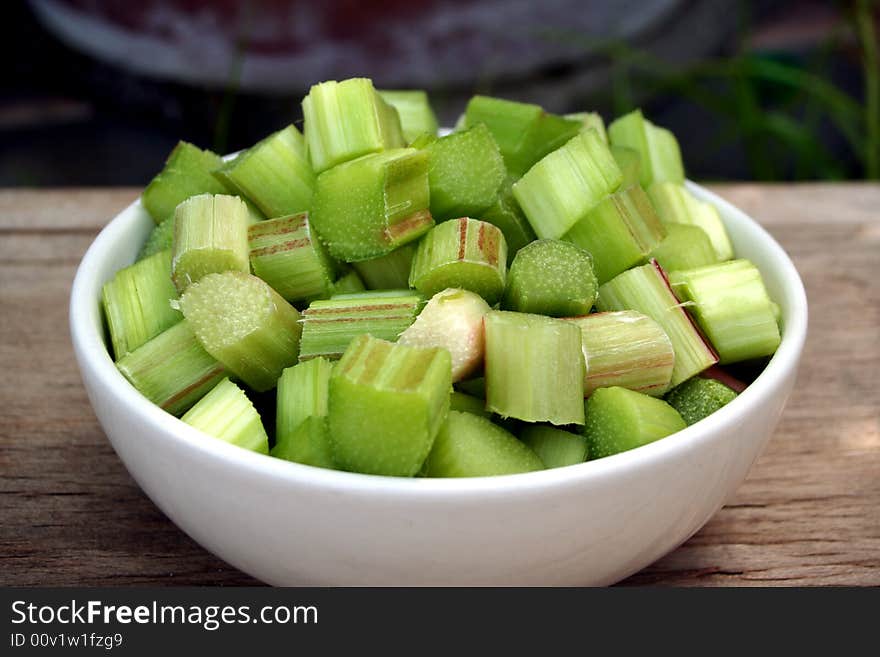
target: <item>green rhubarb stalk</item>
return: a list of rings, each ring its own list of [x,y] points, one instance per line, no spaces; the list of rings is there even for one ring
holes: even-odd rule
[[[302,329],[298,311],[262,280],[252,275],[234,271],[208,275],[186,289],[179,302],[180,308],[205,350],[224,365],[253,390],[260,392],[273,388],[284,369],[296,363]]]
[[[211,172],[223,164],[221,157],[208,150],[202,150],[187,142],[179,141],[169,155],[163,169],[146,187],[141,198],[142,204],[157,224],[163,223],[174,215],[175,209],[180,203],[193,196],[203,194],[226,194],[230,191],[222,182],[214,178]]]
[[[520,440],[534,451],[547,469],[567,466],[582,463],[588,459],[589,455],[588,443],[583,435],[575,434],[552,427],[541,425],[528,425],[519,436]]]
[[[623,387],[654,396],[661,396],[669,387],[675,361],[675,354],[669,338],[657,322],[644,314],[634,311],[596,313],[567,319],[581,328],[582,349],[586,366],[584,384],[584,393],[587,397],[599,388],[616,386]]]
[[[310,218],[312,224],[333,257],[346,262],[354,262],[381,257],[422,236],[434,225],[429,209],[428,156],[426,152],[413,149],[394,149],[358,158],[336,166],[319,175]]]
[[[641,188],[637,185],[606,197],[595,206],[564,235],[563,239],[572,242],[592,254],[597,279],[601,285],[620,273],[636,265],[644,263],[651,251],[659,245],[666,232],[656,215],[649,199]]]
[[[485,400],[469,395],[465,393],[453,390],[450,394],[450,410],[453,411],[465,412],[489,418],[491,414],[485,410]]]
[[[211,436],[237,446],[259,453],[268,454],[268,438],[259,415],[252,403],[241,389],[226,377],[181,417],[182,421]]]
[[[485,125],[478,125],[463,131],[452,133],[428,144],[425,149],[429,157],[430,208],[432,216],[439,222],[460,217],[477,216],[495,204],[506,175],[503,159],[491,134]]]
[[[137,390],[153,403],[174,415],[181,415],[229,374],[223,365],[204,350],[186,321],[182,320],[120,359],[116,364],[119,370]]]
[[[669,392],[665,397],[666,402],[677,410],[688,426],[692,425],[710,415],[732,401],[737,395],[735,391],[717,380],[699,377],[695,377],[682,383]]]
[[[608,137],[604,121],[601,115],[597,112],[581,112],[564,115],[564,119],[576,121],[580,123],[582,132],[587,130],[594,129],[606,144],[608,143]]]
[[[250,272],[248,254],[248,215],[246,206],[242,200],[234,196],[206,194],[192,197],[180,204],[175,211],[174,228],[172,247],[172,278],[177,289],[181,292],[207,274],[226,271]]]
[[[157,253],[119,271],[102,287],[102,303],[116,360],[129,353],[181,320],[182,316],[179,311],[171,307],[170,301],[177,298],[177,292],[171,280],[171,251]]]
[[[443,349],[422,349],[394,344],[365,334],[353,340],[331,375],[328,408],[328,424],[334,462],[342,469],[363,473],[397,476],[412,476],[420,471],[448,411],[451,382],[450,355]]]
[[[431,107],[426,92],[421,90],[379,90],[378,92],[384,101],[397,110],[405,140],[409,143],[422,134],[436,134],[438,129],[437,119]]]
[[[303,213],[264,221],[253,225],[248,230],[250,263],[254,273],[270,285],[285,299],[292,302],[327,297],[333,290],[336,267],[323,246],[313,233],[307,213]]]
[[[560,147],[576,135],[583,126],[583,120],[572,120],[545,112],[540,106],[503,99],[476,95],[470,100],[464,113],[464,127],[468,128],[481,124],[486,125],[497,143],[507,169],[513,177],[520,177],[544,156]]]
[[[664,270],[668,272],[685,269],[690,269],[718,262],[718,257],[706,232],[697,226],[677,223],[666,224],[666,237],[651,251],[651,258],[655,259]]]
[[[624,272],[600,287],[596,307],[601,311],[635,310],[651,318],[659,324],[669,338],[675,354],[675,361],[670,385],[674,386],[702,371],[717,362],[717,356],[703,338],[671,289],[665,274],[656,261]]]
[[[420,241],[413,260],[409,280],[409,285],[429,297],[447,288],[459,288],[472,291],[480,295],[490,304],[494,304],[503,293],[506,281],[507,246],[502,232],[494,225],[478,220],[463,217],[454,221],[445,222],[436,226]]]
[[[524,247],[518,252],[511,265],[503,302],[503,308],[520,312],[540,314],[559,317],[589,313],[595,301],[598,287],[591,256],[588,252],[573,243],[555,240],[538,240]]]
[[[513,185],[513,194],[538,237],[548,239],[558,239],[566,233],[606,196],[617,190],[622,182],[622,174],[607,146],[596,131],[589,130],[576,136],[563,146],[545,156]]]
[[[640,185],[641,173],[641,158],[637,150],[623,146],[611,145],[610,150],[623,175],[623,180],[621,184],[621,189],[627,189],[636,185]]]
[[[340,164],[367,154],[405,146],[406,142],[403,133],[398,112],[380,96],[368,78],[352,78],[341,82],[329,81],[312,86],[302,103],[308,152],[315,172],[320,173]]]
[[[643,116],[641,110],[636,110],[617,119],[609,125],[608,132],[612,145],[630,148],[638,152],[641,160],[640,175],[640,182],[646,188],[654,182],[670,182],[678,184],[684,183],[684,172],[679,145],[671,132],[652,123]]]
[[[231,160],[216,168],[214,175],[255,204],[266,217],[272,218],[304,212],[309,209],[315,186],[315,176],[308,158],[307,149],[304,138],[294,125],[289,126],[267,137]]]
[[[544,466],[537,454],[513,435],[484,417],[464,412],[450,411],[438,434],[424,467],[424,474],[428,477],[467,477],[494,476],[543,470]]]
[[[486,408],[504,417],[511,417],[530,422],[549,422],[556,425],[583,424],[583,399],[584,361],[581,349],[581,331],[572,323],[539,315],[500,311],[487,313],[485,320],[485,351]]]
[[[598,389],[586,402],[586,421],[583,431],[588,441],[591,458],[600,458],[636,448],[672,434],[683,429],[687,426],[677,411],[664,401],[624,388],[613,387]]]
[[[736,260],[672,273],[669,280],[673,289],[683,300],[689,312],[693,315],[719,355],[719,363],[724,364],[771,355],[776,351],[781,339],[775,311],[758,269],[748,260]]]
[[[284,370],[278,381],[276,405],[276,442],[271,452],[271,456],[318,467],[334,468],[326,422],[329,393],[329,382],[333,367],[331,362],[323,358],[315,358]]]
[[[716,253],[717,261],[733,259],[734,252],[729,236],[717,210],[712,204],[698,200],[683,185],[667,182],[651,184],[647,191],[659,217],[664,224],[680,223],[697,226],[706,232]]]
[[[415,320],[424,303],[423,297],[416,292],[401,290],[388,294],[369,292],[340,296],[325,300],[315,301],[303,312],[302,321],[303,331],[299,356],[301,361],[320,356],[332,359],[339,359],[353,340],[359,335],[366,334],[389,341],[395,341]]]
[[[352,268],[341,275],[334,283],[331,292],[332,296],[343,294],[357,293],[367,290],[357,271]]]

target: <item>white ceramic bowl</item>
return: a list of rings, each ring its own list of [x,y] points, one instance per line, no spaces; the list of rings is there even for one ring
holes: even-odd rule
[[[72,340],[84,383],[98,419],[130,474],[166,515],[195,540],[228,563],[268,583],[282,585],[600,585],[618,581],[658,559],[694,534],[737,488],[771,436],[793,384],[806,333],[808,308],[802,282],[786,253],[756,222],[734,207],[699,186],[690,184],[692,192],[718,206],[739,256],[752,260],[761,269],[770,293],[781,306],[784,325],[782,344],[763,373],[736,400],[706,419],[670,437],[618,455],[566,468],[510,476],[449,480],[391,478],[325,470],[258,455],[204,435],[148,402],[119,374],[105,347],[99,303],[102,284],[121,268],[131,263],[153,223],[137,201],[107,224],[85,255],[73,283],[70,312]]]

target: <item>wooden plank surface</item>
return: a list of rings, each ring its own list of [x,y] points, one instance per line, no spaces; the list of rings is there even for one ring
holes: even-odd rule
[[[880,585],[880,284],[880,184],[762,185],[712,185],[719,193],[757,218],[788,249],[804,279],[811,306],[809,336],[798,382],[776,434],[733,500],[687,543],[624,583],[681,585],[826,584]],[[117,459],[97,423],[80,382],[68,336],[67,307],[70,284],[79,259],[99,229],[138,194],[137,189],[0,190],[0,360],[5,375],[0,379],[0,585],[251,584],[255,581],[204,551],[167,520],[138,488]]]

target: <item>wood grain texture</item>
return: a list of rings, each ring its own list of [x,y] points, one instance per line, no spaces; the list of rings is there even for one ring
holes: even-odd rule
[[[708,585],[880,585],[880,284],[876,281],[880,254],[880,184],[718,185],[710,187],[757,218],[791,254],[804,279],[811,307],[809,336],[797,384],[775,436],[732,501],[687,543],[623,584]],[[0,585],[111,585],[115,584],[234,585],[256,583],[202,549],[168,521],[139,489],[116,457],[95,419],[77,372],[67,330],[67,297],[77,263],[98,230],[139,193],[134,189],[0,190],[0,358],[5,372],[0,381]]]

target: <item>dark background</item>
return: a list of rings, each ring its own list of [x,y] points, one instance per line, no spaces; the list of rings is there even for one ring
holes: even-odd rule
[[[156,173],[175,142],[182,138],[223,153],[240,149],[301,116],[299,101],[315,81],[361,75],[372,77],[378,86],[426,88],[443,125],[452,125],[470,95],[477,92],[536,102],[557,113],[598,109],[607,120],[640,105],[654,121],[671,128],[681,141],[689,176],[699,179],[859,179],[880,177],[880,66],[877,59],[878,3],[872,0],[724,2],[720,0],[545,0],[541,2],[448,0],[330,0],[325,2],[164,0],[36,0],[2,3],[3,86],[0,95],[0,186],[143,185]]]

